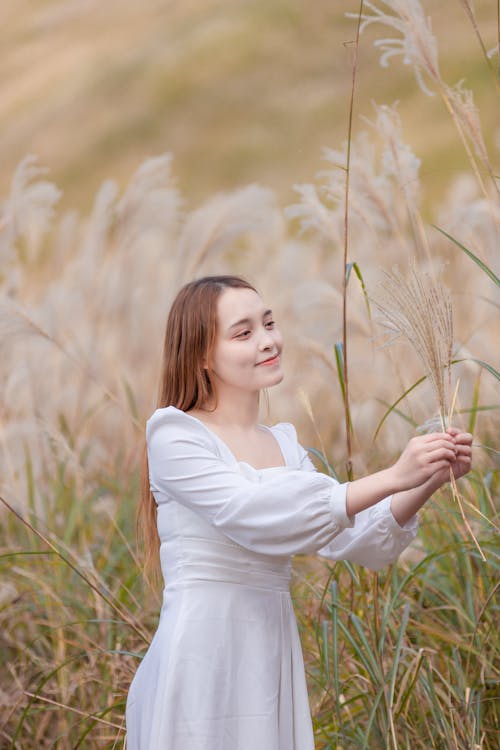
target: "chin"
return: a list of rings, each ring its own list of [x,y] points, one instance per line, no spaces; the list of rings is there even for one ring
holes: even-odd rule
[[[276,373],[270,385],[276,385],[282,382],[284,378],[285,377],[283,372],[278,372],[280,373]]]

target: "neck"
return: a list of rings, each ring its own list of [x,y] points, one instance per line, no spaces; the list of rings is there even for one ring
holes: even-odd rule
[[[231,427],[240,428],[244,430],[253,428],[259,423],[259,391],[253,392],[243,391],[236,389],[226,389],[218,394],[218,404],[214,411],[204,411],[213,423]]]

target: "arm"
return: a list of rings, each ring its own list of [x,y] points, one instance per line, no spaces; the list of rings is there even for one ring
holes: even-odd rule
[[[284,467],[264,476],[250,471],[247,476],[219,455],[219,449],[214,437],[197,421],[172,408],[166,408],[155,413],[146,426],[151,488],[158,504],[174,500],[192,510],[231,539],[244,547],[264,554],[283,555],[315,551],[325,545],[345,528],[354,523],[346,514],[346,486],[323,474],[312,475],[301,470]]]
[[[394,467],[351,483],[353,488],[352,501],[361,505],[364,501],[364,492],[379,495],[387,493],[386,497],[372,507],[360,511],[356,516],[355,527],[344,531],[318,553],[334,560],[346,559],[376,570],[395,560],[416,535],[418,527],[416,512],[444,482],[449,481],[451,469],[457,479],[470,470],[472,436],[450,427],[446,437],[436,435],[420,437],[411,441]],[[399,483],[408,484],[418,481],[430,471],[430,477],[420,484],[394,493],[394,489]],[[315,470],[311,460],[304,468]],[[447,452],[453,449],[453,458]],[[415,466],[419,467],[415,473]]]
[[[346,560],[363,566],[373,570],[379,570],[396,560],[401,553],[416,536],[418,528],[418,521],[415,515],[403,527],[398,524],[391,510],[392,495],[388,495],[373,506],[360,511],[355,517],[355,523],[353,527],[344,530],[330,542],[318,551],[319,555],[334,561]],[[316,468],[302,446],[298,444],[300,466],[304,471],[317,472]],[[372,482],[368,481],[368,488],[373,487]],[[385,487],[381,487],[381,491],[385,491]]]
[[[311,473],[303,471],[299,461],[297,469],[284,468],[261,480],[257,473],[251,478],[246,477],[236,468],[231,467],[219,454],[214,437],[198,422],[173,407],[167,407],[156,412],[147,424],[147,438],[151,488],[158,504],[174,500],[191,509],[238,544],[264,554],[287,555],[317,551],[329,543],[344,530],[355,524],[347,511],[346,491],[349,486],[318,472]],[[359,479],[354,495],[359,504],[372,505],[379,500],[380,484]]]
[[[410,518],[429,496],[425,496],[423,486],[430,481],[432,487],[443,472],[449,472],[450,467],[457,457],[457,450],[453,435],[446,433],[434,433],[412,438],[397,461],[393,466],[350,483],[347,496],[347,513],[351,515],[367,508],[389,495],[394,495],[392,507],[401,520]]]

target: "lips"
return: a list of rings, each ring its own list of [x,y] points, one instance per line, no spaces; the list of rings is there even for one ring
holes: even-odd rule
[[[278,362],[279,360],[279,354],[274,355],[274,356],[262,361],[263,362],[258,363],[258,365],[270,365]]]

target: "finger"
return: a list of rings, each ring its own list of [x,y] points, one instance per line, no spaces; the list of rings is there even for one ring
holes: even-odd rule
[[[460,433],[460,429],[452,426],[449,426],[447,429],[447,433],[454,436],[458,435]]]
[[[450,464],[456,461],[456,455],[454,451],[448,448],[440,448],[429,452],[426,457],[429,463],[433,463],[445,460]]]
[[[430,436],[430,440],[426,441],[426,447],[432,449],[438,446],[444,444],[452,447],[455,443],[455,436],[448,433],[435,433]]]
[[[448,439],[444,439],[436,441],[426,446],[426,451],[431,452],[438,449],[444,449],[451,450],[455,456],[456,455],[457,449],[454,442],[449,438]]]
[[[431,433],[421,436],[421,438],[424,443],[428,443],[433,442],[440,439],[445,439],[450,440],[451,436],[445,432],[434,432],[436,433]]]
[[[438,460],[430,465],[433,470],[433,477],[440,472],[446,472],[446,475],[448,475],[451,468],[450,462],[446,460]]]
[[[452,467],[452,471],[456,479],[457,478],[461,478],[471,470],[471,461],[467,462],[464,462]]]
[[[464,469],[464,471],[469,471],[471,467],[472,463],[471,459],[466,457],[465,457],[459,461],[456,462],[456,466],[460,469]]]
[[[459,433],[456,438],[455,441],[457,445],[470,445],[472,444],[473,436],[471,433],[465,432],[467,433]]]

